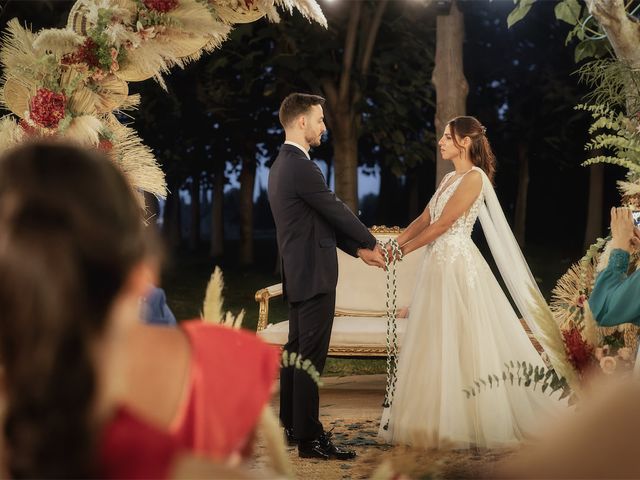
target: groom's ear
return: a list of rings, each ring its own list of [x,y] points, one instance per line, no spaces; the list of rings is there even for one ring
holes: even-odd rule
[[[306,115],[302,114],[296,119],[297,126],[304,130],[306,127],[307,120]]]

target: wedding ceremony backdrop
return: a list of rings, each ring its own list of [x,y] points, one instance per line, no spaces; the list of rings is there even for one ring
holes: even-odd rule
[[[637,328],[597,328],[586,304],[598,267],[607,256],[608,208],[617,204],[639,205],[640,180],[640,2],[616,0],[509,1],[265,0],[81,0],[75,1],[4,1],[0,10],[2,83],[0,99],[6,114],[0,121],[0,149],[5,149],[34,137],[61,137],[103,151],[121,167],[139,193],[149,224],[158,224],[175,256],[174,270],[185,269],[180,255],[209,267],[215,262],[242,273],[237,284],[246,290],[251,272],[260,272],[261,278],[277,278],[274,228],[264,190],[269,167],[283,138],[276,111],[283,96],[295,90],[323,94],[329,132],[324,144],[312,152],[337,194],[369,225],[405,225],[421,212],[447,167],[436,153],[436,143],[448,118],[466,113],[480,118],[498,157],[497,191],[513,229],[549,299],[553,315],[542,320],[556,331],[563,370],[574,384],[553,383],[552,388],[578,388],[582,374],[607,356],[620,369],[629,368],[637,346]],[[548,381],[520,365],[517,373],[527,381]],[[181,289],[176,277],[166,285],[170,304]],[[252,303],[252,292],[242,291],[237,304]]]

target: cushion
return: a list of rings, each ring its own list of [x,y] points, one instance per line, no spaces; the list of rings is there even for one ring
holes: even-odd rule
[[[330,346],[386,346],[386,334],[387,324],[386,317],[368,317],[346,316],[337,316],[334,320],[330,342]],[[263,330],[258,332],[258,335],[268,343],[278,345],[284,345],[287,341],[289,322],[285,321],[275,324],[270,324]],[[398,336],[398,341],[400,346],[406,327],[407,319],[401,318],[396,321]]]
[[[374,312],[382,316],[386,310],[386,272],[380,268],[369,266],[359,259],[338,250],[339,277],[336,292],[336,311],[348,313],[352,311],[359,312]],[[426,247],[422,247],[408,255],[404,260],[396,264],[397,288],[397,308],[409,306],[411,302],[418,273],[422,265]],[[375,235],[383,242],[394,235]]]

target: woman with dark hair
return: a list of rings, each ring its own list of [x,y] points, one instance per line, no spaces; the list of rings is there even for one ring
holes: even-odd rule
[[[506,361],[526,362],[534,367],[545,367],[543,362],[486,262],[470,237],[476,219],[480,218],[485,235],[506,284],[519,309],[536,334],[536,326],[531,313],[533,291],[539,291],[505,219],[492,186],[496,160],[487,138],[485,128],[474,117],[457,117],[449,122],[439,143],[442,158],[453,163],[455,170],[444,177],[423,213],[396,238],[403,256],[427,244],[419,273],[399,357],[396,390],[390,406],[384,409],[379,436],[388,441],[430,448],[500,447],[514,443],[533,431],[544,412],[553,412],[559,407],[558,401],[532,389],[500,385],[467,398],[463,390],[472,388],[475,382],[487,382],[490,375],[501,374]]]
[[[2,457],[5,473],[12,478],[164,478],[170,475],[185,452],[192,451],[224,460],[233,452],[246,447],[262,407],[267,403],[279,363],[277,351],[249,335],[198,322],[186,322],[183,329],[165,329],[140,325],[140,300],[157,277],[158,260],[156,243],[142,221],[141,210],[123,174],[103,155],[63,144],[33,143],[5,153],[0,159],[0,358],[3,368],[4,411]],[[172,370],[155,371],[155,376],[145,369],[145,362],[178,365]],[[233,471],[217,466],[207,474],[236,475]],[[242,406],[247,406],[248,418],[232,418]],[[153,405],[144,402],[151,396],[157,400]],[[238,361],[248,355],[253,364]],[[158,382],[157,376],[172,377]]]

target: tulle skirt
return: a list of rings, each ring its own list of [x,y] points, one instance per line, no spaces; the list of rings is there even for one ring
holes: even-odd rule
[[[558,401],[559,393],[552,397],[541,391],[541,387],[525,387],[503,382],[502,377],[506,362],[524,361],[534,366],[544,366],[540,356],[532,344],[504,293],[483,257],[470,238],[458,238],[448,242],[442,241],[427,248],[410,309],[408,323],[399,358],[397,384],[392,406],[384,410],[379,435],[384,441],[428,448],[504,447],[512,445],[527,436],[535,434],[544,421],[566,407],[566,403]],[[495,375],[500,378],[499,386],[488,380]],[[476,394],[468,396],[464,391],[475,387]]]

